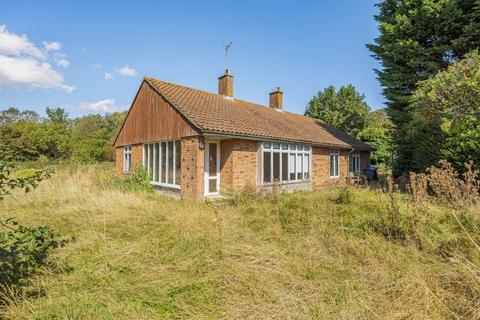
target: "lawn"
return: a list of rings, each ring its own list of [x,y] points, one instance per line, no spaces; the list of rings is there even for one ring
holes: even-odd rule
[[[479,253],[475,244],[478,240],[479,206],[456,211],[458,221],[446,206],[428,203],[428,216],[422,218],[418,239],[414,239],[407,233],[413,210],[410,197],[405,194],[395,195],[400,213],[398,227],[406,232],[400,237],[389,237],[385,225],[391,205],[390,198],[381,191],[364,188],[297,193],[262,197],[246,192],[227,200],[201,203],[171,199],[148,191],[126,191],[111,182],[113,178],[113,165],[72,165],[58,167],[53,177],[41,183],[35,191],[27,194],[17,192],[0,203],[0,218],[17,217],[21,222],[32,225],[47,224],[68,241],[64,246],[51,251],[48,265],[35,275],[24,293],[11,298],[2,310],[5,318],[48,319],[310,319],[468,319],[480,317]]]

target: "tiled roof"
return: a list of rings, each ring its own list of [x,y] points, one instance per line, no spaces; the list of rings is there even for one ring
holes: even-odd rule
[[[146,77],[144,80],[169,102],[195,126],[203,132],[268,139],[302,142],[317,145],[335,146],[342,148],[349,148],[353,147],[364,150],[371,150],[370,146],[356,139],[336,128],[316,119],[284,111],[279,111],[273,108],[191,88]]]

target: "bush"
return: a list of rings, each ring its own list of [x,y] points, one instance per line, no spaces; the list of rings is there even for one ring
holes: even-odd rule
[[[31,227],[20,224],[14,219],[9,219],[4,222],[0,222],[3,230],[0,233],[0,277],[2,280],[2,285],[12,288],[19,287],[27,283],[30,276],[34,273],[45,263],[47,256],[49,250],[58,246],[59,242],[52,230],[49,226],[43,226]]]
[[[143,166],[137,166],[134,170],[133,174],[129,175],[125,177],[116,177],[108,184],[112,187],[124,191],[135,191],[152,192],[154,189],[152,185],[150,184],[147,171]]]

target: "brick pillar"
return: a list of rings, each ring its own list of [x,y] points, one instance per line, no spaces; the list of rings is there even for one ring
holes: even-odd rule
[[[181,148],[181,197],[184,199],[189,199],[202,200],[204,197],[204,150],[200,150],[199,145],[199,136],[195,137],[191,137],[183,138],[181,142],[182,143]]]

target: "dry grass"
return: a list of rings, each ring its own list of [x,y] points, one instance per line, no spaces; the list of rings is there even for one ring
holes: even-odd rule
[[[29,224],[48,224],[63,235],[73,237],[69,244],[53,252],[50,267],[33,279],[29,292],[39,292],[36,296],[18,296],[3,310],[6,318],[48,319],[55,318],[82,319],[329,319],[470,319],[479,317],[480,285],[478,278],[478,253],[446,207],[430,204],[428,219],[417,231],[423,243],[421,251],[415,242],[387,240],[375,227],[381,219],[389,198],[380,192],[354,188],[348,203],[337,203],[338,191],[299,193],[236,202],[200,203],[175,200],[142,192],[124,192],[110,188],[106,182],[113,176],[109,166],[79,166],[60,168],[55,176],[28,195],[17,193],[0,204],[0,217],[14,216]],[[469,230],[476,230],[478,207],[461,213],[460,219]],[[407,196],[399,196],[399,219],[411,219]]]

